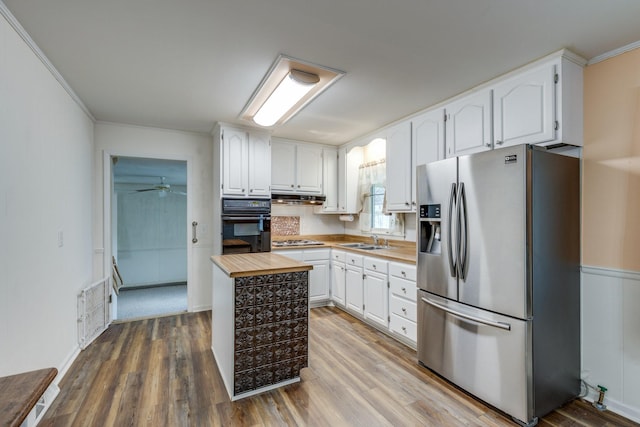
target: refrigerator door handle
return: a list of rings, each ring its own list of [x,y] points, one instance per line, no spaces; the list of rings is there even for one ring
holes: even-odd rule
[[[442,305],[435,302],[422,297],[421,300],[426,303],[436,308],[446,312],[454,316],[471,321],[489,326],[498,328],[503,329],[509,331],[511,330],[511,325],[507,323],[502,322],[498,322],[467,314],[459,312]]]
[[[454,202],[456,198],[456,183],[452,183],[449,198],[448,221],[448,231],[447,229],[448,237],[448,251],[447,249],[450,272],[451,277],[456,277],[457,264],[453,254],[452,245],[452,226],[453,222],[452,220],[453,216]],[[455,252],[458,253],[458,251]]]
[[[460,213],[459,222],[460,226],[459,231],[460,236],[458,240],[460,242],[458,254],[458,260],[459,276],[463,281],[466,280],[468,269],[467,270],[468,252],[468,214],[467,209],[465,188],[464,183],[460,183],[459,186],[458,202],[459,206],[458,208]]]

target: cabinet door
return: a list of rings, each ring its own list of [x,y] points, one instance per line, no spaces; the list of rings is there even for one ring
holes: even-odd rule
[[[223,161],[222,168],[222,183],[223,187],[222,192],[225,196],[245,196],[248,188],[248,156],[247,149],[248,141],[247,132],[228,128],[222,132],[222,157]]]
[[[286,192],[291,192],[295,191],[295,176],[296,146],[295,144],[279,141],[274,138],[271,142],[271,159],[272,163],[271,172],[271,188],[273,191]]]
[[[484,89],[446,105],[446,157],[452,157],[489,150],[492,146],[491,89]]]
[[[396,212],[402,212],[411,211],[412,207],[411,200],[411,122],[407,121],[393,127],[388,130],[386,141],[386,191],[387,211]]]
[[[546,64],[545,66],[530,71],[498,84],[494,88],[493,110],[494,114],[494,146],[510,146],[520,144],[533,144],[551,141],[556,138],[555,123],[556,114],[555,109],[555,64]]]
[[[365,274],[364,283],[364,315],[365,319],[372,321],[386,328],[388,325],[388,293],[387,276],[367,270]]]
[[[329,271],[330,261],[306,261],[315,268],[309,271],[309,301],[311,302],[324,301],[329,300],[330,296],[329,291],[330,288],[329,283],[330,276]]]
[[[296,186],[295,191],[320,194],[322,193],[323,168],[322,161],[322,147],[303,144],[298,144],[296,156]]]
[[[360,267],[346,266],[345,281],[345,303],[346,308],[358,314],[363,315],[363,269]]]
[[[249,183],[249,196],[270,196],[271,168],[271,149],[270,138],[268,134],[254,133],[249,134],[249,142],[248,146],[249,152],[249,175],[248,179]]]
[[[412,205],[414,208],[417,202],[416,189],[416,166],[443,159],[445,156],[445,151],[444,141],[445,130],[444,109],[437,109],[416,117],[412,121],[412,165],[411,169],[412,179]]]
[[[323,165],[323,190],[326,197],[325,203],[324,203],[322,208],[323,212],[334,212],[338,211],[338,151],[335,149],[324,148],[322,153]]]
[[[331,264],[331,297],[334,303],[340,306],[345,307],[345,264],[340,262],[332,261]]]

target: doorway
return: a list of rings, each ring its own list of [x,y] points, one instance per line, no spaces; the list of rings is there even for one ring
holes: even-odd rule
[[[118,156],[112,156],[111,250],[122,279],[122,285],[119,290],[114,318],[120,321],[171,314],[187,311],[188,262],[187,243],[187,161]]]

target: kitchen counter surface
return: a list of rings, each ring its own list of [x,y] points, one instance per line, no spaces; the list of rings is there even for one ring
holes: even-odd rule
[[[222,255],[211,256],[212,262],[221,268],[231,278],[281,273],[312,270],[314,266],[293,260],[287,257],[271,252],[265,252],[261,253],[253,253]]]
[[[291,246],[279,247],[272,247],[273,252],[284,250],[318,249],[325,248],[331,248],[359,254],[369,256],[380,258],[392,261],[402,262],[410,264],[416,264],[416,246],[415,242],[396,241],[390,240],[390,247],[385,249],[365,250],[354,248],[348,248],[340,246],[341,244],[359,242],[372,243],[371,238],[359,236],[343,235],[304,235],[300,236],[281,236],[273,237],[274,241],[280,240],[303,239],[316,240],[324,243],[324,245]]]

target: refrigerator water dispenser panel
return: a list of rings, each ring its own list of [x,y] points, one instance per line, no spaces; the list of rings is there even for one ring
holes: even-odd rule
[[[441,216],[441,209],[440,204],[430,204],[426,205],[420,205],[420,218],[423,219],[429,218],[434,219],[439,219]]]

